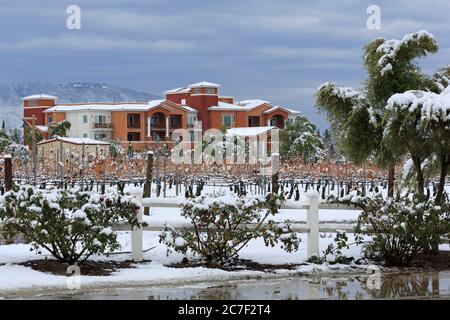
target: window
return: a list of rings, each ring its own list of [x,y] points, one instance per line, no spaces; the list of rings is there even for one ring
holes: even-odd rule
[[[276,118],[272,118],[270,121],[270,126],[277,126],[277,119]]]
[[[158,122],[158,116],[156,115],[152,115],[151,119],[150,121],[152,126],[157,124]]]
[[[207,88],[206,90],[206,94],[215,94],[216,92],[214,88]]]
[[[186,99],[181,99],[181,105],[186,105]]]
[[[95,134],[94,137],[95,140],[105,140],[106,138],[106,134]]]
[[[83,136],[83,138],[88,138],[88,134],[86,133],[84,133]]]
[[[222,118],[222,125],[228,128],[232,127],[234,125],[235,121],[235,115],[223,115]]]
[[[104,115],[96,115],[95,118],[95,123],[100,124],[106,124],[107,120],[106,121],[106,116]]]
[[[48,116],[48,123],[53,123],[54,121],[53,116]]]
[[[29,104],[30,107],[37,106],[37,101],[35,100],[30,100],[28,104]]]
[[[140,141],[140,133],[138,132],[129,132],[127,136],[129,142],[130,141]]]
[[[194,88],[193,91],[194,94],[200,94],[200,88]]]
[[[140,129],[140,115],[138,114],[128,114],[128,119],[127,117],[128,123],[128,128],[133,129]]]
[[[187,125],[190,126],[194,126],[194,124],[197,120],[197,117],[195,116],[188,116],[187,119]]]
[[[88,115],[83,115],[83,124],[87,124],[88,122]]]

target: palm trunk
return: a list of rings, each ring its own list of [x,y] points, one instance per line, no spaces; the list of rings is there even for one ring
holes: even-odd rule
[[[448,158],[445,155],[441,156],[441,166],[439,182],[435,200],[437,204],[443,202],[443,198],[445,189],[445,183],[447,175],[447,171],[450,164],[450,162]]]
[[[388,176],[388,197],[393,198],[394,196],[394,192],[395,174],[395,167],[393,167],[389,169]]]
[[[417,192],[419,197],[422,199],[424,198],[424,185],[425,185],[421,164],[420,158],[416,157],[412,157],[412,158],[416,172]]]

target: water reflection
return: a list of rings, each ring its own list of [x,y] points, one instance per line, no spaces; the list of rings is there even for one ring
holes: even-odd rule
[[[355,275],[343,275],[306,277],[302,276],[279,279],[270,279],[239,281],[235,281],[218,284],[195,284],[180,286],[117,288],[102,289],[85,291],[70,291],[54,294],[43,293],[39,295],[27,296],[9,296],[9,298],[44,299],[128,299],[141,300],[198,299],[246,300],[251,299],[284,299],[288,300],[311,299],[337,299],[341,300],[356,299],[383,299],[416,298],[450,299],[450,271],[430,272],[386,274],[381,274],[380,280],[374,282],[370,275],[365,274]]]

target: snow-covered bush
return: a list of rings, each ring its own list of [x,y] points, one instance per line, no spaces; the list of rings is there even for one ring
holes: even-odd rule
[[[160,242],[168,246],[168,255],[172,250],[185,254],[190,250],[202,260],[209,264],[222,264],[229,263],[233,258],[237,258],[239,252],[253,239],[262,238],[267,246],[274,246],[280,242],[284,250],[290,252],[298,249],[298,238],[287,223],[278,224],[268,217],[274,216],[284,200],[283,196],[269,194],[265,197],[208,197],[204,196],[192,199],[186,201],[182,208],[182,215],[192,223],[193,229],[176,230],[166,226],[160,237]]]
[[[24,235],[35,251],[39,252],[42,248],[50,252],[55,258],[61,262],[72,264],[85,262],[92,254],[106,254],[118,249],[120,245],[117,240],[117,235],[112,229],[112,225],[122,220],[128,221],[132,226],[139,226],[136,213],[138,209],[138,204],[133,198],[116,194],[101,194],[89,192],[81,192],[77,190],[40,190],[30,186],[23,186],[19,189],[5,193],[0,199],[0,220],[3,219],[3,231],[7,237],[11,237],[19,233]]]
[[[407,197],[394,200],[390,198],[386,200],[380,194],[373,198],[365,198],[353,197],[351,202],[364,210],[359,216],[356,231],[362,243],[362,235],[370,236],[372,240],[364,244],[363,250],[366,257],[390,265],[400,266],[409,265],[419,253],[426,252],[441,243],[441,238],[450,234],[450,205],[435,205],[432,200],[421,201]]]

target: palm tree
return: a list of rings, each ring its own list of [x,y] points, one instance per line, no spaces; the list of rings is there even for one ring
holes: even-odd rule
[[[68,136],[67,135],[67,131],[70,130],[71,126],[71,124],[69,121],[65,120],[55,123],[50,123],[49,126],[49,138],[51,138],[55,136],[64,137]]]

